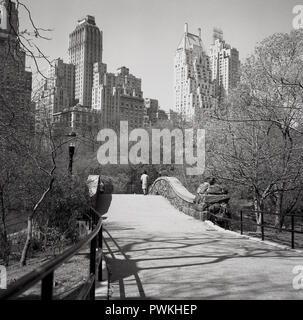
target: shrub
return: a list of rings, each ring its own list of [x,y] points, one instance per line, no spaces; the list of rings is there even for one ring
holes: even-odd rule
[[[46,200],[41,207],[35,221],[37,231],[40,233],[43,243],[43,247],[45,250],[49,247],[53,247],[55,253],[56,247],[60,252],[62,249],[62,244],[73,243],[78,242],[79,236],[77,221],[84,215],[89,213],[89,209],[91,202],[86,184],[75,178],[72,180],[68,177],[58,177],[51,192]]]
[[[3,260],[4,263],[7,267],[9,263],[9,259],[11,254],[11,249],[12,245],[10,240],[5,236],[3,232],[0,232],[0,260]]]

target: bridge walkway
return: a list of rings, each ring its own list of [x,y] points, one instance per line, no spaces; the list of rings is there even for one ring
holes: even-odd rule
[[[106,204],[105,215],[104,246],[109,275],[110,299],[266,299],[303,299],[303,290],[294,290],[292,283],[294,277],[293,268],[298,265],[303,265],[303,254],[283,249],[259,242],[250,240],[230,232],[218,231],[204,222],[199,221],[178,211],[163,196],[119,195],[105,195],[100,198],[100,203]]]

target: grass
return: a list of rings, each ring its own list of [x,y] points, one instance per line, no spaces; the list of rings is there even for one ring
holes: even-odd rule
[[[89,264],[88,249],[85,249],[73,257],[66,263],[59,267],[56,271],[54,277],[54,299],[74,299],[77,292],[88,278],[89,270]],[[23,267],[20,266],[18,261],[14,261],[7,267],[8,286],[12,285],[17,280],[53,258],[55,257],[41,253],[39,253],[27,261],[27,265]],[[21,295],[18,299],[25,300],[35,300],[40,299],[41,287],[41,282],[30,289]]]

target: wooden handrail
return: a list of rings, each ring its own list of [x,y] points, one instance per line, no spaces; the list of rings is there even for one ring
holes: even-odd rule
[[[68,249],[56,258],[46,263],[27,274],[17,281],[0,295],[0,300],[9,300],[15,298],[26,291],[32,287],[42,279],[42,300],[43,298],[43,281],[49,279],[51,275],[53,275],[54,271],[80,251],[84,246],[93,241],[95,241],[98,235],[102,237],[102,228],[103,222],[101,214],[91,207],[92,212],[100,218],[97,225],[93,230],[86,238],[82,240],[72,247]],[[91,252],[90,261],[92,258],[92,254],[96,255],[96,252]],[[102,264],[102,260],[100,263]],[[50,297],[52,298],[52,294]]]

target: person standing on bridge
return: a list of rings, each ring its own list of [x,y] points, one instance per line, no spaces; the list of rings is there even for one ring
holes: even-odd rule
[[[149,176],[147,175],[147,171],[143,171],[145,172],[141,175],[141,179],[143,194],[146,195],[147,195],[148,184]]]

